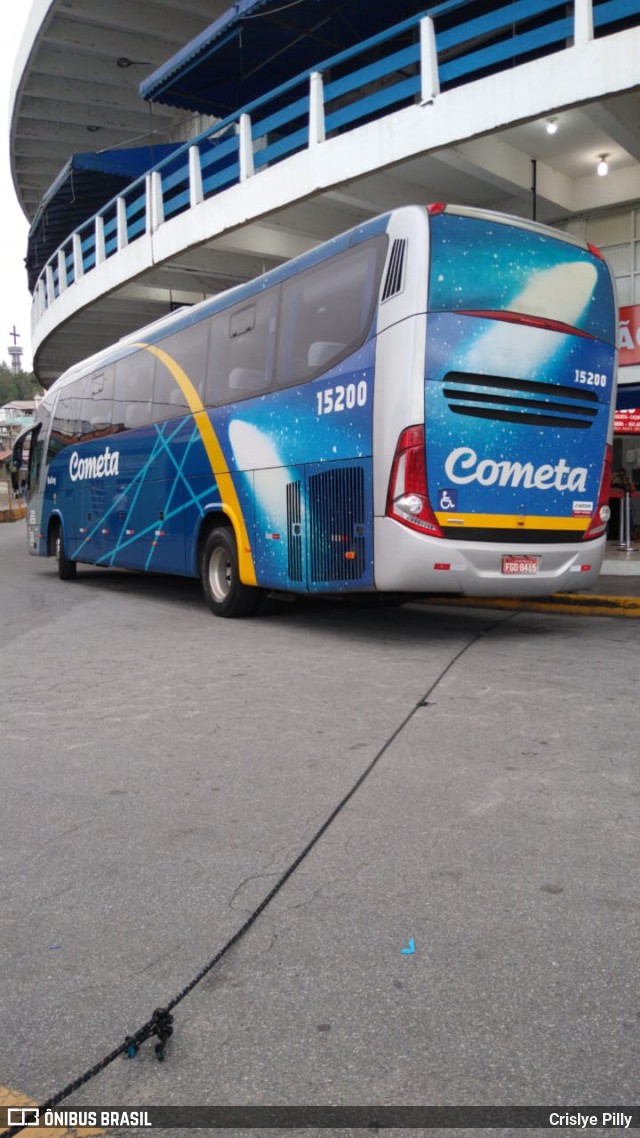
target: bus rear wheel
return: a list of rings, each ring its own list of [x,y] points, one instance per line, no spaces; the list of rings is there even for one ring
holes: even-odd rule
[[[260,597],[260,589],[244,585],[240,579],[236,542],[232,531],[225,526],[212,531],[205,540],[202,554],[201,573],[204,594],[208,605],[216,616],[232,618],[251,615],[255,610]]]
[[[58,575],[61,580],[71,580],[75,579],[77,570],[77,565],[75,561],[71,561],[67,556],[64,547],[64,536],[61,522],[57,521],[53,523],[50,533],[49,544],[50,555],[55,557],[57,564]]]

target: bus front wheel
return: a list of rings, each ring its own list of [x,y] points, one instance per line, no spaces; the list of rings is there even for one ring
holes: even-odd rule
[[[236,542],[233,533],[229,528],[223,527],[213,530],[206,538],[202,553],[201,574],[204,593],[207,603],[214,614],[221,617],[236,617],[247,616],[254,612],[259,600],[260,590],[243,584],[240,579]]]
[[[49,544],[50,554],[54,556],[57,563],[58,575],[61,580],[73,580],[76,576],[77,566],[76,562],[70,560],[67,556],[64,547],[64,537],[61,523],[57,520],[52,527]]]

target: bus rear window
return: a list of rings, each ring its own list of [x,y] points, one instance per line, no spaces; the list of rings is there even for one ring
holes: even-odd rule
[[[443,213],[431,217],[431,256],[429,306],[430,311],[505,312],[517,313],[569,326],[615,345],[616,333],[610,274],[605,263],[587,250],[537,231],[482,219]]]

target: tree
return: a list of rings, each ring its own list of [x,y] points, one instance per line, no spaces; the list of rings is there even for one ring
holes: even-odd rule
[[[31,400],[37,395],[43,395],[44,391],[33,373],[28,373],[23,371],[15,372],[5,363],[0,363],[0,407],[14,400]]]

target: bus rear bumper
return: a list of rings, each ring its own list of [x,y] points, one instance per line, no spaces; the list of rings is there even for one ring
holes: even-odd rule
[[[375,556],[375,585],[378,590],[396,592],[433,592],[472,596],[498,597],[503,596],[525,597],[542,596],[557,592],[590,589],[596,582],[604,556],[606,537],[575,544],[507,544],[459,542],[429,537],[412,530],[387,517],[377,517],[374,526]],[[504,572],[502,560],[505,556],[517,559],[535,558],[535,572]]]

